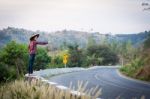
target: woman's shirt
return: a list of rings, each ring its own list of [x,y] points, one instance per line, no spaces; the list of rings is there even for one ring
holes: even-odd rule
[[[30,54],[36,54],[37,46],[36,48],[37,44],[42,45],[48,44],[48,42],[42,42],[34,41],[30,41],[28,48]]]

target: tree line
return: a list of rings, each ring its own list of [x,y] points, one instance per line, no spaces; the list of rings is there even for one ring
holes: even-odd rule
[[[86,47],[85,48],[81,48],[78,43],[74,44],[67,44],[63,45],[61,49],[55,53],[56,52],[50,52],[53,54],[48,54],[50,53],[48,49],[46,48],[38,47],[38,49],[35,61],[34,66],[33,65],[34,70],[37,70],[49,68],[60,68],[64,67],[63,60],[63,56],[64,54],[68,54],[69,58],[68,59],[67,67],[88,67],[98,65],[98,66],[105,65],[111,65],[109,66],[118,65],[122,65],[126,67],[128,67],[127,66],[136,68],[137,67],[143,66],[143,67],[149,64],[150,64],[148,60],[149,60],[150,56],[149,57],[150,37],[149,35],[144,42],[138,47],[133,46],[132,42],[130,40],[125,42],[119,42],[115,40],[114,40],[110,42],[106,39],[98,43],[91,37],[88,39],[88,43]],[[27,46],[26,44],[21,44],[14,42],[16,41],[12,41],[8,43],[7,44],[7,45],[0,49],[0,70],[1,74],[0,77],[0,81],[7,81],[18,78],[22,77],[27,73],[29,56]],[[124,68],[121,70],[128,72],[133,72],[132,69],[128,68]],[[135,74],[138,75],[142,75],[139,73]],[[140,71],[143,72],[143,70]]]

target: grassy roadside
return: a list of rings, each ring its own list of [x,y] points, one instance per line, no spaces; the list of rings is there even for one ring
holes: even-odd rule
[[[133,65],[129,64],[127,65],[126,65],[120,68],[120,72],[125,75],[130,77],[133,78],[141,80],[150,82],[150,66],[140,66],[138,67],[137,65],[137,67]]]
[[[80,96],[75,96],[70,93],[70,89],[69,89],[65,91],[63,90],[59,90],[55,87],[54,86],[45,84],[39,81],[30,81],[32,82],[21,80],[17,80],[15,81],[14,81],[7,83],[2,86],[0,86],[0,99],[91,99],[91,96],[93,96],[92,99],[96,99],[101,93],[101,90],[97,88],[99,87],[92,88],[88,90],[86,90],[87,83],[80,82],[78,86],[78,91],[81,92],[86,93],[84,94],[79,97]]]

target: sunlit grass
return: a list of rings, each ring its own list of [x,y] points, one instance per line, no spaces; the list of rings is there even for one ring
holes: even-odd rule
[[[45,84],[39,81],[30,81],[32,82],[20,80],[16,80],[16,81],[8,83],[0,87],[0,99],[94,99],[101,95],[101,90],[97,87],[86,90],[88,88],[86,88],[88,83],[78,82],[78,91],[81,92],[83,93],[79,95],[78,93],[75,95],[71,94],[71,93],[70,89],[66,90],[61,90],[52,85]],[[72,88],[74,87],[70,84],[71,85],[70,88]]]
[[[95,99],[101,95],[101,93],[102,89],[98,88],[100,87],[98,86],[91,88],[87,89],[89,88],[87,88],[88,82],[78,81],[77,86],[77,91],[85,94],[85,96],[92,96],[92,99]],[[71,89],[75,90],[75,86],[72,85],[72,81],[70,84],[70,89]],[[83,94],[83,96],[84,96],[84,95]],[[84,99],[84,98],[83,97],[83,99]],[[85,97],[85,99],[86,99],[86,98]]]

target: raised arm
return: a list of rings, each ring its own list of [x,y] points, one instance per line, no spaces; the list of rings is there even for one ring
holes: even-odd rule
[[[36,44],[43,45],[45,45],[49,43],[47,42],[42,42],[36,41]]]

